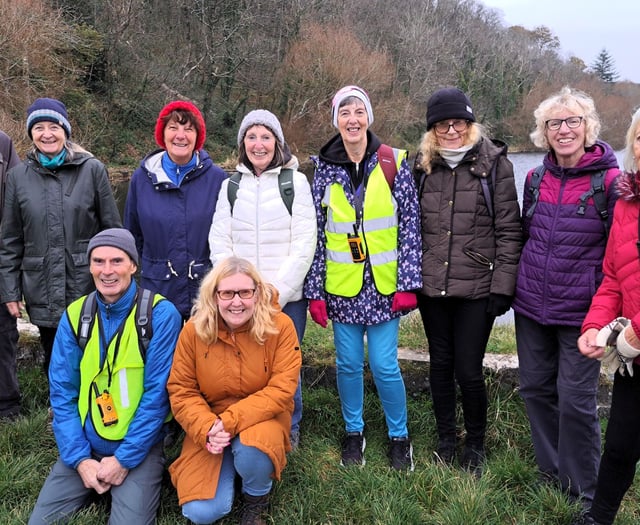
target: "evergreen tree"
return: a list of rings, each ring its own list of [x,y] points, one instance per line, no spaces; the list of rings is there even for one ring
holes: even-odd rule
[[[603,48],[596,58],[591,68],[593,73],[604,82],[615,82],[620,77],[615,67],[615,62],[607,50]]]

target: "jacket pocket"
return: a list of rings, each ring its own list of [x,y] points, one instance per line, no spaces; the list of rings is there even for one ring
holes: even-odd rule
[[[142,263],[142,268],[140,272],[140,276],[145,279],[152,281],[166,281],[170,280],[173,271],[175,271],[168,260],[152,260],[143,258]]]
[[[22,278],[23,294],[26,302],[31,306],[42,306],[48,304],[48,292],[44,269],[44,256],[24,256],[22,262]]]
[[[490,270],[493,270],[494,266],[494,262],[482,254],[471,250],[466,249],[462,252],[474,261],[486,267]]]

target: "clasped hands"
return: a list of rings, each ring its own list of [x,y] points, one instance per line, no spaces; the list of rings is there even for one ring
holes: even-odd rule
[[[85,487],[94,489],[98,494],[102,494],[108,491],[113,486],[118,486],[123,483],[129,471],[127,468],[121,466],[119,462],[115,456],[106,456],[99,461],[95,459],[86,459],[80,462],[76,469],[82,480]]]
[[[224,450],[224,448],[230,444],[231,438],[231,434],[225,431],[221,420],[217,419],[207,434],[206,443],[206,450],[212,454],[221,454]]]

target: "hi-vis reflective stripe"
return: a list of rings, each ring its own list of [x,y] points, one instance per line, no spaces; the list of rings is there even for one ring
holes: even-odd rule
[[[382,230],[394,227],[398,225],[397,215],[394,217],[382,217],[363,221],[361,230],[367,232],[372,232],[378,230]],[[331,216],[327,222],[327,226],[326,231],[331,233],[346,234],[352,234],[354,233],[352,221],[340,222],[333,221],[333,213],[330,209],[329,214]]]

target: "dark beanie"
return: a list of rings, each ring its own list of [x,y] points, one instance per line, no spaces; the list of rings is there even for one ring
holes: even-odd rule
[[[87,250],[87,257],[90,258],[93,249],[102,246],[108,246],[117,248],[127,253],[137,266],[138,264],[138,254],[133,235],[127,230],[123,228],[112,228],[99,232],[90,239]]]
[[[193,117],[198,123],[200,129],[198,133],[194,150],[199,151],[203,147],[206,137],[206,127],[204,119],[201,113],[195,105],[187,101],[178,100],[169,103],[161,110],[157,119],[154,133],[156,142],[161,148],[166,149],[166,145],[164,141],[164,130],[166,126],[166,122],[164,122],[164,118],[174,111],[182,111],[191,113]]]
[[[36,123],[45,121],[55,123],[61,126],[65,131],[67,139],[71,136],[71,126],[68,119],[67,109],[61,101],[50,98],[37,98],[27,110],[27,131],[29,138],[32,138],[31,129]]]
[[[464,92],[457,88],[453,87],[441,89],[432,94],[427,103],[427,112],[426,116],[427,122],[427,130],[431,129],[435,123],[449,119],[462,119],[473,122],[476,121],[472,108],[470,100]]]

